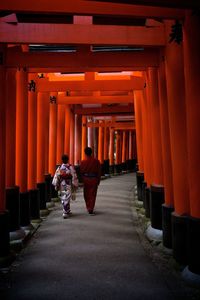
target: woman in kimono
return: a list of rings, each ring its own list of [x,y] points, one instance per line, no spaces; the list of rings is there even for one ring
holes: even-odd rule
[[[69,164],[69,159],[68,155],[64,154],[62,157],[62,162],[61,166],[58,167],[55,173],[52,183],[54,185],[56,190],[60,192],[59,195],[63,208],[63,218],[67,218],[71,213],[70,208],[70,202],[72,198],[72,189],[76,189],[78,186],[78,182],[77,175],[75,169],[73,165]]]

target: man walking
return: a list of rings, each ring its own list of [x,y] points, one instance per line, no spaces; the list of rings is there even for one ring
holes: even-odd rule
[[[100,182],[101,176],[101,168],[100,161],[92,156],[92,150],[90,147],[86,147],[84,151],[86,156],[86,159],[82,160],[80,166],[80,171],[82,178],[83,182],[84,196],[85,201],[87,210],[90,215],[94,215],[94,207],[95,205],[98,186]]]

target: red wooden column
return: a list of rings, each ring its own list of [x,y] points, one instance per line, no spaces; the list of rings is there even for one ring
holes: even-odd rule
[[[75,154],[74,163],[76,165],[80,165],[81,157],[81,147],[82,131],[82,117],[79,115],[75,115],[75,144],[74,142],[75,148],[75,152],[74,150]]]
[[[120,130],[117,130],[116,137],[116,156],[115,163],[116,173],[120,173],[121,171],[121,134]]]
[[[92,148],[94,152],[94,128],[89,126],[88,126],[87,130],[88,142],[88,146]],[[93,118],[89,117],[88,116],[87,121],[88,123],[93,124]]]
[[[50,105],[49,124],[49,173],[53,176],[55,172],[56,168],[56,152],[57,134],[57,106],[56,102],[57,98],[57,92],[51,92],[50,95]]]
[[[48,106],[49,104],[49,93],[43,92],[39,92],[37,98],[37,187],[39,188],[40,192],[40,209],[42,213],[46,213],[46,203],[48,199],[47,198],[47,192],[45,180],[46,166],[46,162],[45,156],[46,156],[48,152],[47,143],[46,145],[47,140],[46,135],[48,135],[47,132],[47,128],[46,123],[48,122],[48,118],[47,114],[49,114]]]
[[[104,174],[109,174],[109,130],[107,125],[106,127],[107,123],[105,120],[104,135],[104,147],[103,151],[104,165]]]
[[[81,148],[81,159],[82,161],[85,157],[84,149],[86,148],[87,144],[87,120],[86,116],[82,116],[82,133]]]
[[[126,130],[122,131],[122,168],[124,172],[126,169],[126,152],[127,148],[126,137],[126,131],[124,131]]]
[[[70,149],[70,117],[71,109],[69,104],[68,104],[66,105],[65,106],[65,128],[64,145],[64,153],[66,153],[69,157]]]
[[[31,219],[39,219],[40,217],[39,191],[37,188],[37,169],[36,165],[37,157],[37,99],[36,86],[37,74],[29,74],[28,77],[28,175],[28,187],[30,199],[30,215]]]
[[[111,173],[114,173],[114,129],[110,129],[109,147],[109,161]]]
[[[186,98],[187,135],[188,157],[189,198],[190,202],[190,216],[188,223],[188,248],[189,252],[188,259],[188,270],[200,276],[200,243],[199,239],[200,233],[200,200],[199,196],[200,194],[199,189],[200,167],[200,137],[199,133],[200,123],[200,100],[199,96],[200,78],[200,60],[199,56],[200,50],[200,39],[199,35],[200,21],[199,17],[190,11],[186,11],[185,21],[183,28],[183,39],[184,61],[185,86]]]
[[[15,171],[16,181],[16,185],[18,185],[20,189],[20,223],[22,227],[30,226],[30,205],[29,194],[27,188],[27,179],[28,175],[27,171],[28,167],[28,136],[27,132],[28,116],[28,75],[25,69],[17,69],[16,76],[16,167]]]
[[[15,165],[16,159],[15,155],[16,135],[16,69],[6,69],[6,95],[5,99],[6,107],[6,208],[9,212],[10,217],[9,228],[11,241],[15,235],[19,239],[24,237],[25,233],[23,230],[20,230],[20,213],[19,190],[19,186],[15,186]]]
[[[158,75],[157,68],[152,67],[148,69],[148,74],[149,82],[148,80],[149,88],[149,96],[151,112],[151,118],[152,140],[152,151],[154,168],[153,179],[152,177],[153,182],[151,183],[162,185],[163,183],[163,171],[162,156],[161,135],[160,127],[161,123],[160,116],[160,107],[159,103],[158,86]]]
[[[5,101],[6,97],[5,93],[6,79],[6,72],[4,67],[2,63],[0,66],[0,257],[6,257],[9,253],[10,249],[9,228],[9,215],[7,211],[6,210],[5,187],[5,178],[6,156],[6,147],[5,149],[6,141],[5,137],[6,131],[6,103]],[[4,53],[5,49],[2,45],[0,48],[1,53],[4,59]]]
[[[190,212],[189,203],[189,199],[188,168],[188,158],[186,126],[186,115],[185,92],[185,85],[183,63],[183,50],[181,45],[171,42],[173,43],[167,43],[165,51],[166,80],[167,84],[168,105],[169,115],[169,122],[171,146],[172,168],[173,180],[174,202],[175,213],[172,214],[172,223],[173,237],[172,235],[173,253],[175,259],[182,263],[186,263],[187,259],[186,248],[186,237],[185,233],[187,230],[187,216]],[[165,21],[167,39],[171,31],[171,26],[175,23],[171,21]]]
[[[59,103],[57,110],[57,142],[56,159],[56,163],[59,164],[61,163],[61,158],[64,153],[64,143],[65,125],[65,105],[60,105]]]
[[[169,119],[168,104],[167,93],[166,82],[165,69],[164,54],[161,50],[160,57],[160,64],[158,72],[159,91],[160,103],[160,113],[162,122],[161,123],[161,133],[163,164],[163,174],[164,186],[165,202],[162,207],[163,223],[163,244],[165,247],[172,248],[172,236],[171,231],[172,233],[171,222],[171,214],[174,209],[173,183],[172,172],[172,167],[170,137]]]
[[[104,139],[103,130],[104,132],[103,126],[100,125],[104,125],[104,122],[103,121],[99,121],[99,128],[98,143],[98,158],[102,166],[103,164],[103,145]]]
[[[70,113],[70,150],[69,154],[70,152],[70,157],[69,162],[72,164],[74,164],[74,150],[75,146],[74,148],[75,132],[75,117],[73,112],[71,110]]]
[[[143,145],[143,131],[142,108],[142,91],[138,90],[136,91],[134,91],[134,98],[135,116],[136,129],[137,147],[138,165],[140,171],[144,172],[144,168]]]

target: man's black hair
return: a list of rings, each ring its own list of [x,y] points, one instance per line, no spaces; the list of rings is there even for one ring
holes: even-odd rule
[[[88,147],[87,146],[84,150],[84,151],[87,156],[91,156],[92,154],[92,148]]]
[[[62,161],[64,164],[68,163],[69,159],[68,155],[64,154],[62,156]]]

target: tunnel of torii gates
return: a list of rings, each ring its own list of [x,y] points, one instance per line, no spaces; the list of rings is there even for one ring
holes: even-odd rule
[[[102,165],[102,175],[133,169],[133,162],[137,159],[138,170],[137,175],[138,198],[144,202],[146,216],[150,218],[152,228],[162,231],[163,245],[172,250],[174,258],[181,264],[188,266],[191,272],[200,275],[200,193],[199,189],[200,167],[200,100],[199,96],[200,78],[200,37],[199,33],[200,23],[199,16],[183,2],[183,8],[179,8],[178,1],[173,1],[177,7],[158,6],[163,1],[151,1],[156,7],[148,7],[146,1],[141,1],[145,6],[89,1],[60,1],[52,2],[48,9],[44,1],[37,2],[13,1],[7,0],[0,4],[1,17],[0,22],[0,206],[0,257],[8,257],[10,252],[10,239],[18,239],[31,224],[31,220],[39,218],[51,196],[51,180],[57,164],[61,163],[61,155],[65,153],[69,154],[70,162],[77,167],[84,156],[84,146],[91,146]],[[73,16],[71,24],[45,24],[37,22],[18,22],[16,12],[28,12],[36,13],[65,13]],[[125,25],[93,25],[96,14],[101,15],[116,15],[124,18],[129,17],[145,18],[146,22],[143,26]],[[74,45],[75,51],[69,52],[31,51],[31,45]],[[126,52],[94,51],[97,45],[135,47],[135,50]],[[179,36],[173,31],[179,27]],[[182,39],[178,39],[182,28]],[[172,1],[164,1],[171,5]]]

